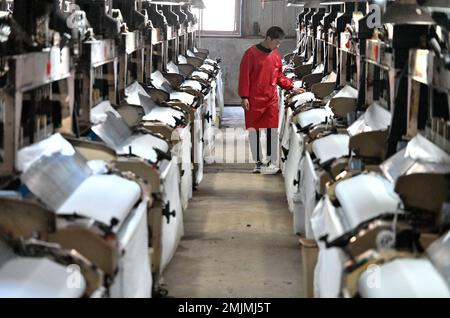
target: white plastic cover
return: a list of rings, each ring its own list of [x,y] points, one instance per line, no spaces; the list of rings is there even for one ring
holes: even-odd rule
[[[120,114],[113,108],[110,102],[111,101],[102,101],[102,102],[93,107],[90,114],[91,122],[94,125],[100,124],[106,121],[107,117],[105,113],[110,112],[116,116],[116,117],[120,118]]]
[[[342,250],[338,248],[326,248],[324,242],[319,242],[319,252],[314,274],[314,293],[316,298],[336,298],[340,297],[342,276],[343,268],[343,264],[346,258]]]
[[[330,241],[346,232],[347,228],[346,224],[342,222],[343,216],[343,209],[340,207],[335,207],[331,202],[328,196],[321,199],[314,209],[313,214],[311,220],[311,224],[313,231],[314,236],[317,240],[323,236],[328,235]]]
[[[397,259],[377,267],[376,271],[372,270],[367,270],[361,274],[358,284],[358,288],[361,296],[367,298],[450,298],[450,288],[445,280],[428,259],[422,258],[420,259]]]
[[[66,156],[60,153],[56,153],[49,155],[43,155],[40,153],[36,153],[36,158],[34,158],[34,162],[27,170],[22,173],[20,177],[22,181],[33,194],[46,204],[47,207],[53,210],[57,210],[69,197],[92,173],[85,161],[80,155]],[[26,147],[23,151],[27,151]]]
[[[178,66],[172,61],[169,61],[169,63],[167,63],[167,69],[169,73],[181,74],[180,73]]]
[[[192,143],[191,139],[190,126],[188,126],[187,129],[182,129],[179,134],[179,138],[181,141],[175,145],[172,149],[172,158],[181,165],[181,170],[183,171],[183,175],[181,176],[180,189],[181,203],[184,211],[187,208],[190,198],[192,198],[192,189],[193,181],[192,170],[191,153]]]
[[[296,102],[295,103],[295,107],[301,106],[303,104],[307,102],[313,101],[315,98],[314,94],[310,92],[304,92],[306,93],[299,94],[295,96],[292,98],[290,103]]]
[[[278,121],[279,125],[279,137],[281,141],[282,135],[281,131],[283,131],[284,127],[284,113],[285,113],[283,105],[285,104],[285,97],[283,92],[285,92],[279,87],[277,87],[278,105],[279,111],[279,117]]]
[[[312,74],[316,74],[323,73],[324,71],[324,64],[323,65],[322,63],[318,65],[312,70]]]
[[[358,118],[347,130],[351,137],[361,133],[373,131],[386,130],[391,124],[392,117],[390,112],[376,103],[368,108],[365,113]]]
[[[170,216],[168,223],[166,218],[163,218],[162,223],[162,251],[160,272],[162,273],[167,266],[174,255],[181,238],[184,234],[183,215],[180,199],[179,186],[180,179],[178,167],[172,162],[171,162],[164,173],[163,184],[163,200],[164,204],[170,203],[170,212],[175,211],[175,217]]]
[[[298,121],[302,127],[308,126],[310,124],[316,125],[321,123],[325,121],[327,117],[332,117],[334,115],[330,107],[330,103],[333,98],[343,97],[352,98],[358,98],[358,91],[349,85],[348,85],[343,88],[335,95],[329,100],[324,108],[312,109],[302,113],[298,114]],[[335,78],[330,78],[331,80]]]
[[[155,107],[153,110],[142,118],[145,121],[160,121],[166,123],[172,127],[176,127],[176,121],[174,117],[178,118],[182,118],[183,114],[182,112],[172,108],[166,107]]]
[[[182,111],[174,109],[170,107],[166,107],[160,106],[153,102],[150,97],[142,86],[139,83],[135,82],[126,88],[126,99],[127,103],[135,105],[139,105],[143,107],[146,115],[143,118],[144,121],[159,121],[167,124],[172,127],[176,127],[176,122],[175,118],[181,119],[185,116]]]
[[[383,177],[374,173],[364,174],[339,182],[336,188],[336,196],[340,203],[344,212],[343,215],[348,226],[347,230],[351,230],[355,228],[361,223],[385,213],[396,213],[400,206],[401,200],[395,191],[393,184]]]
[[[127,154],[129,151],[129,147],[131,147],[132,153],[137,156],[151,161],[152,162],[157,162],[157,155],[154,149],[159,149],[164,152],[168,152],[169,146],[165,140],[161,139],[150,134],[146,134],[144,135],[134,135],[124,144],[122,149],[118,149],[118,154]]]
[[[220,113],[221,114],[225,113],[224,112],[224,90],[223,77],[222,70],[220,70],[216,78],[216,106]]]
[[[298,123],[302,126],[300,127],[305,127],[311,124],[314,126],[323,122],[325,122],[328,117],[333,116],[331,109],[327,108],[316,108],[318,109],[313,109],[303,112],[299,113],[297,116]]]
[[[349,154],[349,136],[342,134],[332,134],[325,137],[318,139],[313,142],[312,147],[314,153],[321,163],[322,163],[334,158],[337,159],[341,158]]]
[[[186,80],[179,86],[182,88],[191,88],[199,92],[203,91],[202,90],[202,87],[200,83],[198,81],[192,80]]]
[[[187,52],[186,51],[188,57],[195,57],[194,51],[193,53],[192,51],[188,49]],[[195,52],[195,49],[194,50]]]
[[[184,56],[180,54],[178,57],[178,63],[181,64],[187,64],[187,58]]]
[[[321,83],[333,83],[337,81],[337,74],[334,72],[332,72],[330,73],[324,77],[323,78],[321,81]]]
[[[203,129],[202,114],[200,108],[195,112],[194,133],[193,142],[194,152],[194,163],[198,165],[198,168],[196,174],[194,177],[195,184],[200,184],[203,178],[204,159],[203,154],[204,156],[203,145],[204,147],[203,138]]]
[[[118,236],[120,247],[124,252],[119,261],[119,271],[110,290],[112,298],[150,298],[152,289],[151,261],[149,256],[148,239],[147,202],[143,201],[130,215],[126,222],[122,226]]]
[[[301,88],[303,85],[303,81],[299,80],[293,82],[294,86],[294,88]],[[290,75],[294,75],[292,74],[290,74],[286,77],[293,79],[292,78],[296,77],[295,76],[295,73],[294,76],[288,76]]]
[[[408,144],[406,148],[405,157],[411,158],[412,160],[430,163],[435,163],[446,164],[450,165],[450,155],[445,152],[423,136],[419,134],[411,140]]]
[[[382,163],[380,167],[384,174],[391,182],[395,182],[399,176],[415,173],[424,173],[428,172],[435,173],[450,173],[450,156],[426,138],[419,134],[408,143],[407,147],[398,152]]]
[[[209,79],[209,75],[207,73],[199,71],[195,71],[193,72],[192,72],[191,76],[193,77],[197,77],[203,80],[207,81]]]
[[[170,84],[164,76],[160,71],[156,71],[151,74],[151,81],[154,86],[158,89],[160,89],[170,94],[171,93],[174,91]]]
[[[125,89],[125,101],[130,104],[133,105],[138,105],[142,106],[146,114],[147,114],[152,111],[153,108],[157,106],[157,104],[153,102],[151,98],[142,86],[137,82],[133,82],[132,84]]]
[[[433,264],[440,273],[447,281],[448,284],[450,284],[450,231],[438,240],[433,242],[427,249],[426,253],[428,257]]]
[[[209,118],[204,120],[203,135],[204,144],[203,149],[204,158],[207,163],[210,163],[214,161],[214,153],[215,131],[216,108],[215,103],[215,91],[211,90],[206,97],[205,101],[204,114]]]
[[[212,59],[207,58],[203,61],[206,63],[208,63],[212,65],[216,65],[218,64],[217,61],[216,61]]]
[[[108,172],[107,162],[102,160],[89,160],[91,161],[87,161],[87,164],[90,169],[92,172],[92,174],[97,175],[107,174]]]
[[[136,183],[119,177],[114,175],[94,175],[85,180],[63,204],[56,212],[59,214],[72,214],[76,213],[80,215],[88,217],[108,225],[110,224],[113,217],[119,221],[118,228],[120,228],[121,224],[126,218],[132,208],[140,198],[141,192],[139,185]]]
[[[358,95],[358,91],[354,88],[348,85],[344,86],[333,98],[352,98],[356,99]],[[329,107],[330,103],[329,101],[326,106],[327,107]]]
[[[214,66],[206,64],[204,64],[198,68],[200,69],[198,70],[204,70],[208,72],[213,72],[215,70]]]
[[[170,99],[173,100],[177,100],[188,105],[192,105],[193,104],[195,100],[195,96],[185,92],[173,92],[171,93],[170,94]]]
[[[301,167],[302,175],[300,188],[301,190],[301,198],[303,205],[304,213],[303,213],[305,228],[305,235],[307,239],[313,239],[313,233],[311,225],[311,220],[313,212],[317,202],[316,199],[316,195],[319,191],[319,177],[316,171],[313,163],[309,153],[306,151]]]
[[[216,122],[218,114],[222,112],[221,111],[219,104],[218,106],[217,91],[218,93],[217,85],[217,81],[212,81],[211,84],[211,89],[208,95],[207,94],[209,106],[211,110],[212,118],[213,118],[211,124],[216,127]]]
[[[108,225],[114,220],[118,221],[115,229],[118,234],[120,246],[123,251],[119,264],[120,270],[113,285],[120,286],[111,293],[116,297],[149,297],[151,293],[151,282],[150,267],[148,256],[147,207],[148,202],[142,201],[136,210],[132,210],[141,196],[141,189],[137,183],[112,175],[91,175],[83,181],[55,212],[61,214],[76,214],[88,217]],[[51,274],[43,275],[48,285],[48,276],[57,275],[57,271],[53,269]]]
[[[44,140],[40,141],[40,142],[19,150],[17,154],[16,167],[17,171],[25,172],[36,160],[43,156],[50,156],[56,153],[60,153],[65,156],[72,156],[75,154],[75,150],[69,142],[63,138],[61,134],[57,133]]]
[[[326,248],[325,243],[319,240],[322,236],[328,233],[329,220],[327,220],[327,216],[331,215],[330,210],[335,209],[328,197],[326,196],[319,201],[314,210],[311,220],[311,225],[316,242],[318,242],[319,252],[314,274],[314,293],[315,297],[326,298],[336,298],[340,295],[343,265],[342,265],[345,259],[345,256],[342,250],[338,248]]]
[[[285,183],[285,190],[286,192],[289,210],[290,212],[294,212],[294,205],[293,200],[294,194],[298,192],[299,184],[294,185],[294,180],[300,183],[299,174],[299,168],[301,160],[303,156],[303,148],[304,146],[303,135],[296,133],[297,130],[294,124],[289,124],[288,127],[290,127],[290,140],[289,151],[285,167],[285,175],[284,179]]]
[[[296,130],[292,131],[291,128],[291,124],[293,111],[289,108],[288,108],[284,111],[286,112],[279,111],[280,117],[280,131],[279,138],[281,139],[280,146],[287,150],[291,149],[290,148],[290,141],[291,133],[296,133]],[[281,163],[281,167],[284,175],[285,172],[285,168],[286,164]]]
[[[126,125],[118,112],[114,110],[109,102],[103,102],[91,110],[91,118],[102,119],[91,129],[107,144],[114,149],[120,155],[129,153],[131,148],[132,154],[151,161],[152,162],[157,162],[157,152],[153,149],[159,149],[164,152],[169,151],[169,146],[166,141],[150,134],[136,135],[131,135],[131,131]],[[122,131],[113,131],[104,127],[107,112],[115,116],[115,121],[122,122],[121,125],[126,130]]]
[[[68,283],[74,274],[65,267],[57,263],[46,258],[14,257],[4,263],[0,268],[0,298],[78,298],[82,297],[86,288],[86,281],[82,275],[77,275],[77,288],[72,288]]]

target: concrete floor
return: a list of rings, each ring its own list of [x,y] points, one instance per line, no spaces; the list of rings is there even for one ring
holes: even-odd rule
[[[292,215],[288,212],[282,175],[268,176],[251,174],[253,164],[231,164],[225,163],[212,165],[205,167],[205,177],[184,215],[185,234],[174,258],[164,273],[165,286],[171,297],[241,297],[245,298],[262,297],[303,297],[301,251],[292,229]],[[243,114],[238,116],[240,109],[227,109],[224,122],[230,127],[240,127]]]

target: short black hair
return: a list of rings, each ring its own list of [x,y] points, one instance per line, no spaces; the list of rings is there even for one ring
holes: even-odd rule
[[[267,30],[266,37],[270,37],[272,39],[282,39],[285,37],[285,33],[282,28],[281,28],[277,26],[272,26]]]

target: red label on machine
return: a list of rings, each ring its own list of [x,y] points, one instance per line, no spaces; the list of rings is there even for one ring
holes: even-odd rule
[[[344,49],[350,49],[351,45],[351,37],[350,33],[346,32],[345,32],[341,34],[340,47],[340,48]]]
[[[50,78],[52,67],[50,59],[47,63],[47,69],[46,67],[47,74],[48,78],[49,76]]]

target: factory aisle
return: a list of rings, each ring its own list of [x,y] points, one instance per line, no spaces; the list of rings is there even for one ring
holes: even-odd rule
[[[164,274],[165,283],[170,297],[303,297],[301,270],[301,251],[298,244],[298,238],[292,234],[292,215],[288,212],[282,175],[268,176],[251,174],[253,164],[215,164],[206,166],[205,177],[184,215],[185,234],[174,258]],[[240,108],[227,109],[223,125],[230,127],[242,127],[242,118],[239,114]],[[231,129],[225,134],[232,134]]]

